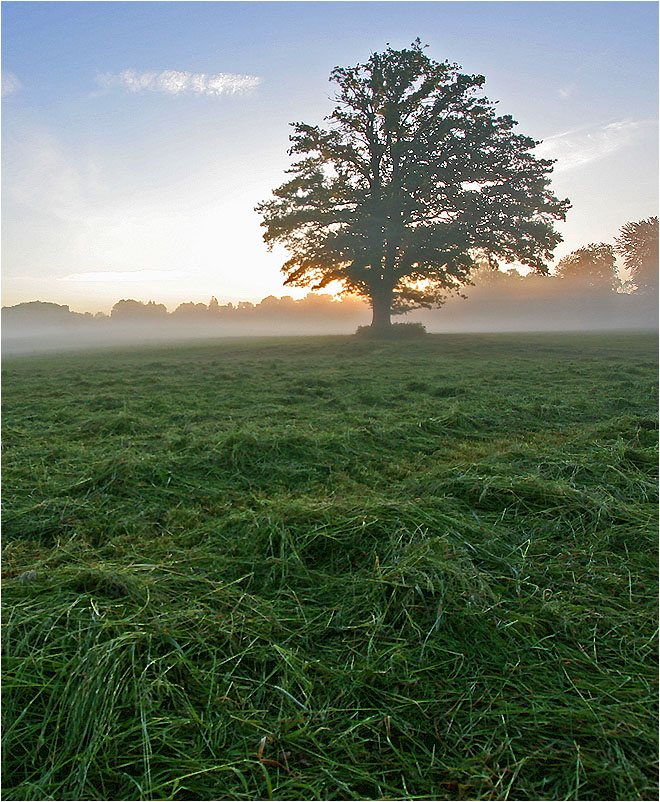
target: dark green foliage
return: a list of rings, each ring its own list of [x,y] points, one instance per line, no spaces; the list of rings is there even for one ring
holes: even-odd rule
[[[592,243],[573,252],[562,258],[557,265],[556,274],[572,286],[567,288],[567,292],[573,292],[576,287],[586,288],[597,291],[610,293],[616,291],[621,284],[616,267],[614,246],[604,243]]]
[[[402,343],[345,337],[240,341],[15,360],[4,363],[3,760],[4,799],[656,799],[656,668],[657,364],[655,336],[595,335],[427,336]]]
[[[625,268],[630,271],[630,284],[637,292],[657,298],[658,292],[658,280],[659,258],[658,217],[654,216],[647,219],[628,223],[622,227],[619,238],[614,239],[617,245],[616,249],[623,259]]]
[[[520,262],[547,274],[547,262],[561,238],[553,227],[554,220],[564,220],[570,202],[556,198],[550,188],[551,161],[539,159],[532,153],[537,141],[513,131],[517,123],[509,116],[496,116],[495,105],[482,94],[485,77],[461,73],[458,65],[430,60],[418,39],[409,48],[373,53],[365,64],[332,70],[331,79],[337,86],[336,107],[327,118],[328,128],[293,122],[291,154],[299,158],[288,171],[292,178],[273,192],[275,199],[259,204],[267,244],[284,243],[291,256],[282,268],[288,285],[322,288],[335,281],[341,283],[344,290],[368,298],[373,310],[373,329],[388,330],[391,312],[439,305],[445,297],[470,282],[470,272],[482,258],[493,268],[500,262]]]

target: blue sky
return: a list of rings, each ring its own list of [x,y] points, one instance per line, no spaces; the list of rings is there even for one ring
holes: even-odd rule
[[[486,75],[486,95],[520,122],[519,131],[543,140],[539,155],[558,158],[553,183],[557,195],[570,198],[574,206],[560,230],[565,240],[556,252],[557,258],[591,241],[612,241],[624,223],[657,214],[658,5],[654,2],[48,2],[2,2],[3,133],[3,305],[38,299],[68,304],[78,311],[107,311],[118,298],[154,299],[173,307],[185,300],[257,300],[269,294],[301,294],[283,287],[279,267],[287,255],[280,249],[268,254],[253,207],[285,179],[290,121],[318,123],[332,110],[330,72],[335,65],[354,65],[388,44],[402,48],[420,36],[432,58],[457,62],[467,71]]]

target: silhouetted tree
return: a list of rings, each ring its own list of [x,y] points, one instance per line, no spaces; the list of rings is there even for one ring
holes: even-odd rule
[[[288,285],[322,288],[337,280],[345,291],[368,298],[373,312],[372,328],[388,332],[392,313],[441,304],[447,294],[467,284],[477,256],[486,254],[492,263],[519,261],[540,272],[547,272],[546,261],[561,238],[553,228],[553,220],[564,220],[570,202],[557,200],[548,187],[553,161],[537,159],[532,153],[537,141],[515,133],[512,116],[495,116],[494,104],[480,94],[484,76],[462,74],[458,65],[432,61],[424,53],[419,39],[410,48],[373,54],[365,64],[332,70],[331,77],[340,87],[327,129],[295,122],[290,154],[301,157],[290,168],[291,179],[274,191],[275,199],[258,204],[267,244],[283,243],[293,255],[282,267]]]
[[[125,319],[129,318],[138,321],[144,321],[167,317],[168,313],[165,305],[156,303],[152,301],[145,303],[131,299],[122,299],[115,304],[111,311],[111,315],[112,319],[121,318]]]
[[[623,257],[624,266],[630,271],[630,280],[639,293],[658,295],[658,276],[659,258],[658,235],[658,216],[636,222],[630,222],[622,227],[620,236],[615,239],[617,252]]]
[[[57,320],[66,320],[73,314],[68,305],[62,305],[49,302],[35,301],[19,303],[12,307],[3,307],[3,313],[12,315],[16,317],[21,316],[28,317],[32,316]]]
[[[203,303],[188,302],[184,302],[177,307],[172,314],[177,318],[182,319],[189,319],[198,320],[203,319],[207,316],[208,310],[207,306]]]
[[[495,270],[485,261],[478,264],[472,271],[470,275],[471,281],[475,286],[497,289],[505,289],[514,285],[518,286],[522,283],[523,277],[516,269],[510,269],[506,271]]]
[[[256,306],[256,310],[264,312],[267,314],[271,313],[279,308],[280,299],[272,295],[269,295],[261,300]]]
[[[34,301],[30,302],[24,302],[11,307],[2,307],[2,317],[4,323],[25,322],[34,325],[69,325],[73,323],[78,323],[85,320],[87,313],[79,313],[71,311],[68,305],[61,305],[49,302]]]
[[[561,259],[556,268],[556,275],[562,279],[587,288],[614,291],[621,286],[616,266],[614,247],[605,243],[593,243],[576,250]]]

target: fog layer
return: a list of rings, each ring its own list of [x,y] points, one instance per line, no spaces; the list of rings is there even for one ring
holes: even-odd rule
[[[109,316],[75,313],[65,306],[41,302],[26,303],[2,309],[2,348],[5,355],[207,338],[350,334],[359,326],[370,324],[371,310],[365,301],[352,297],[337,298],[311,293],[302,300],[269,296],[258,304],[245,303],[220,305],[214,297],[208,304],[183,303],[170,313],[162,304],[122,300],[117,303]],[[621,292],[605,287],[559,277],[478,271],[474,285],[465,289],[465,297],[450,297],[440,309],[414,311],[394,319],[403,322],[422,322],[430,333],[504,332],[656,328],[658,323],[657,292]]]

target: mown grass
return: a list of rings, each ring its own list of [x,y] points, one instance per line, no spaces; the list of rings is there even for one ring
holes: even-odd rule
[[[4,799],[656,799],[657,358],[654,334],[431,336],[419,342],[370,342],[348,337],[234,341],[4,361],[4,750]]]

